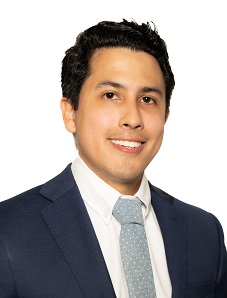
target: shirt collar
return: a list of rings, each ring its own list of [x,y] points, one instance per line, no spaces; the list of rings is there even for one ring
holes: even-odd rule
[[[145,207],[145,212],[144,216],[146,217],[149,212],[150,212],[151,206],[151,194],[150,189],[147,178],[145,172],[142,178],[140,186],[136,194],[134,195],[137,197],[142,201]]]
[[[90,170],[80,157],[79,155],[74,161],[71,166],[72,172],[77,184],[80,191],[82,197],[86,204],[90,206],[103,220],[107,224],[109,223],[112,217],[112,211],[115,204],[118,199],[121,195],[120,193],[110,186],[97,176],[94,172]],[[151,197],[150,190],[147,179],[144,173],[141,183],[140,187],[135,195],[144,203],[145,207],[145,212],[144,216],[146,216],[150,210],[151,206]]]

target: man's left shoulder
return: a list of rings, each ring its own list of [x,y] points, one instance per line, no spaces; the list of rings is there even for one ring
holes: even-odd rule
[[[216,224],[220,224],[217,218],[210,212],[197,206],[187,203],[182,200],[175,197],[171,195],[159,188],[151,184],[150,183],[151,194],[154,199],[158,200],[162,199],[163,201],[174,209],[179,212],[188,219],[189,223],[192,220],[195,224],[197,221],[201,223],[203,221],[210,221]]]

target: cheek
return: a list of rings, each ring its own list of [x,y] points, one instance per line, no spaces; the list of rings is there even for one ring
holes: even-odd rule
[[[88,120],[94,131],[98,130],[96,129],[103,131],[108,131],[111,127],[115,126],[119,118],[119,111],[115,110],[113,106],[110,105],[106,107],[105,108],[101,107],[94,109],[92,112],[87,120]]]
[[[90,129],[96,136],[107,133],[111,127],[114,121],[114,117],[111,117],[111,114],[107,113],[103,112],[105,113],[99,111],[90,116],[90,117],[91,118],[87,119],[90,127]]]
[[[84,113],[81,114],[77,119],[76,125],[77,127],[77,135],[84,139],[86,138],[86,143],[90,140],[96,139],[96,142],[98,142],[101,135],[105,135],[108,131],[112,124],[114,120],[114,118],[111,113],[104,112],[99,109],[89,111],[88,110]]]
[[[146,119],[146,129],[149,134],[154,138],[158,138],[162,136],[164,132],[164,128],[165,120],[163,117],[154,116],[154,115]]]

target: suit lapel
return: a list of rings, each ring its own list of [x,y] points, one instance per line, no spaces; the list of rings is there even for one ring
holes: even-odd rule
[[[76,280],[80,287],[84,297],[115,297],[114,291],[104,259],[90,219],[83,201],[71,172],[70,164],[61,174],[44,185],[40,192],[40,193],[53,202],[42,211],[42,215],[51,232],[63,254]]]
[[[187,227],[186,222],[182,213],[177,210],[173,205],[175,199],[162,191],[151,185],[152,204],[160,226],[164,242],[166,254],[168,268],[172,286],[172,298],[180,298],[185,297],[186,290],[187,258],[188,260],[187,251]]]
[[[45,208],[41,212],[43,217],[65,258],[84,296],[89,298],[96,297],[116,297],[113,288],[109,275],[100,247],[87,211],[72,174],[70,164],[62,173],[44,185],[39,193],[48,199],[52,202]],[[162,233],[166,254],[168,268],[172,285],[172,298],[180,298],[185,297],[186,289],[187,259],[187,228],[183,214],[174,207],[174,198],[151,185],[152,204],[158,220]]]

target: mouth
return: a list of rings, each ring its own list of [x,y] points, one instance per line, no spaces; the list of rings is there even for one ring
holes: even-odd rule
[[[144,142],[132,141],[116,140],[111,140],[111,142],[117,145],[123,146],[123,147],[131,149],[129,148],[137,148],[141,146]]]

